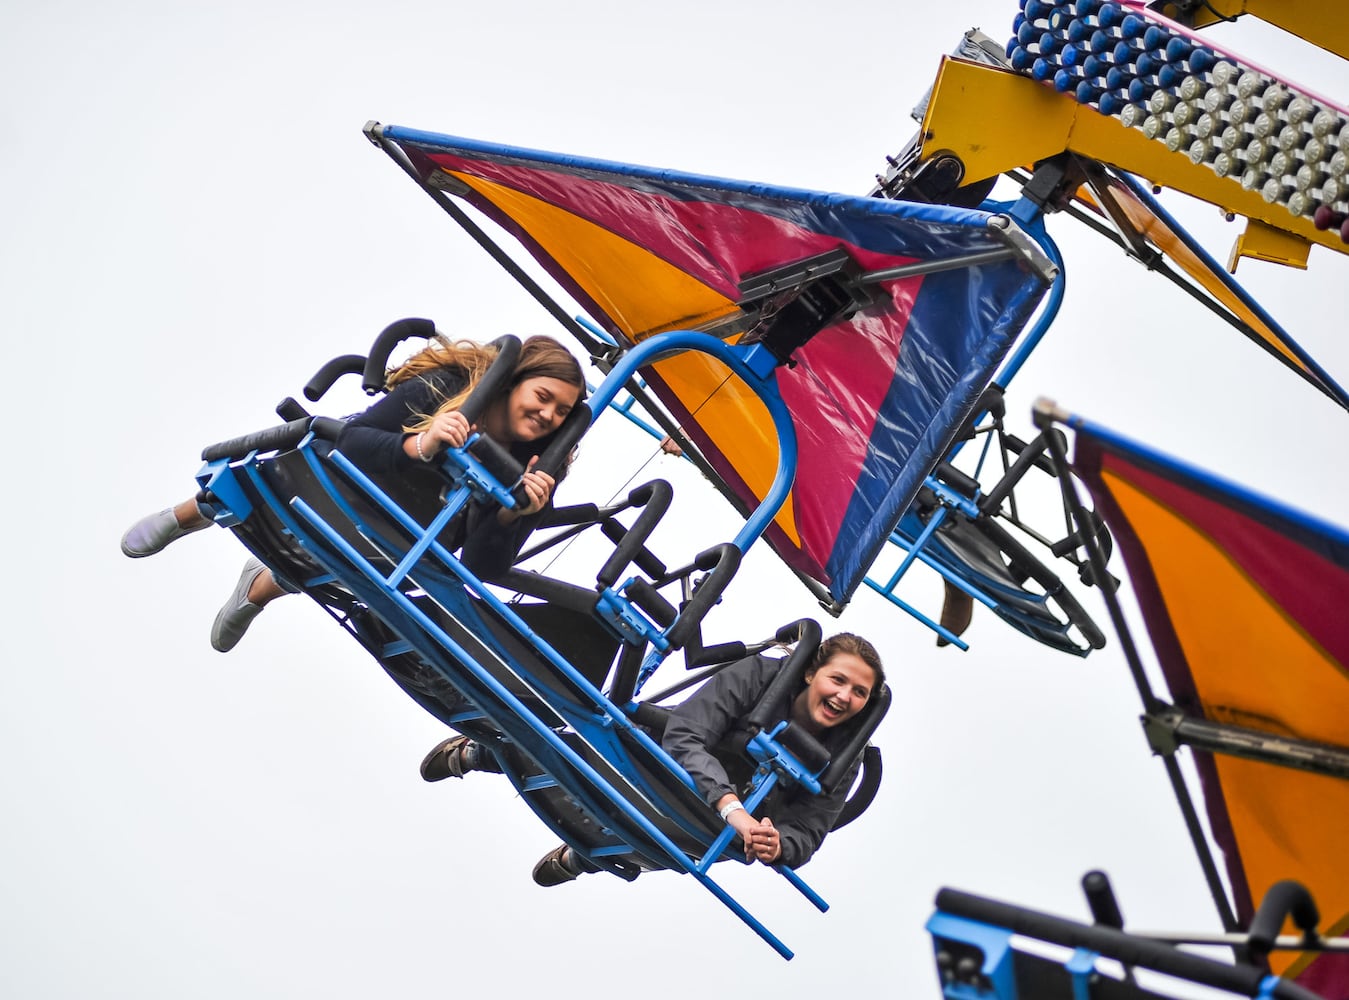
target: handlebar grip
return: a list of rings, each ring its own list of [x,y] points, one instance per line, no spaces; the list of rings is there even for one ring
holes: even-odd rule
[[[343,374],[363,374],[367,360],[363,355],[347,354],[330,360],[320,368],[303,388],[303,395],[311,402],[317,402]]]
[[[404,318],[389,324],[376,338],[364,363],[363,374],[363,389],[369,395],[374,395],[385,387],[388,358],[393,348],[404,340],[419,336],[430,341],[436,334],[435,325],[432,320],[421,318]]]
[[[202,452],[202,460],[208,462],[224,459],[235,459],[243,457],[251,452],[284,451],[295,448],[312,429],[318,436],[335,438],[336,430],[331,435],[327,432],[334,427],[339,431],[344,422],[328,418],[306,416],[283,424],[238,437],[206,447]]]
[[[1315,933],[1320,917],[1315,901],[1305,886],[1295,880],[1281,880],[1268,889],[1251,922],[1248,934],[1248,942],[1252,952],[1262,959],[1271,951],[1286,919],[1291,918],[1297,928],[1305,933]]]
[[[734,641],[704,647],[691,657],[686,657],[685,669],[692,669],[697,667],[737,661],[745,658],[748,654],[748,649],[743,642]]]
[[[469,448],[470,452],[479,459],[489,472],[501,483],[514,483],[519,480],[524,470],[522,464],[508,451],[494,439],[485,434],[480,434]]]
[[[806,671],[812,662],[822,637],[822,631],[818,623],[811,619],[801,619],[781,628],[776,635],[780,642],[797,642],[796,646],[784,661],[750,713],[747,720],[752,728],[765,729],[777,721],[769,717],[769,708],[794,693]]]
[[[480,419],[488,404],[509,386],[521,348],[521,341],[517,337],[506,335],[495,339],[490,346],[497,347],[497,355],[469,396],[458,410],[471,425]]]
[[[633,525],[623,533],[614,550],[597,575],[597,583],[606,588],[612,586],[627,567],[638,555],[661,519],[669,509],[674,490],[664,480],[653,480],[632,491],[628,496],[629,503],[643,508]]]
[[[585,403],[578,403],[567,416],[534,467],[534,471],[544,472],[556,479],[560,471],[565,468],[567,460],[577,443],[589,427],[591,422],[591,411]],[[525,503],[527,499],[522,487],[517,487],[512,494],[518,503]]]
[[[871,697],[859,716],[856,727],[845,744],[837,748],[829,765],[819,779],[824,792],[833,792],[846,776],[854,761],[863,751],[880,723],[889,710],[892,694],[888,684],[881,683],[878,690],[873,691]]]
[[[710,572],[696,589],[692,598],[683,609],[676,623],[667,636],[671,648],[680,649],[696,631],[707,613],[714,605],[739,568],[742,554],[734,544],[726,542],[700,553],[695,560],[695,565],[700,569],[712,568]]]

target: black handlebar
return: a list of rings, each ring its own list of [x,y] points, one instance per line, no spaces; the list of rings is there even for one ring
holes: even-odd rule
[[[1254,997],[1262,995],[1267,974],[1263,969],[1248,965],[1232,966],[1180,950],[1168,944],[1136,937],[1110,927],[1087,925],[947,888],[938,892],[935,902],[938,909],[948,914],[1000,927],[1040,940],[1068,947],[1083,947],[1127,965],[1142,967],[1196,983]],[[1316,994],[1290,981],[1280,979],[1267,992],[1279,1000],[1316,1000]]]
[[[306,416],[286,423],[214,444],[203,449],[201,456],[203,461],[209,462],[225,459],[239,459],[255,451],[260,452],[281,451],[295,448],[311,430],[320,438],[335,440],[345,422],[332,418]]]
[[[332,359],[321,367],[303,388],[303,395],[311,402],[317,402],[341,376],[348,374],[360,374],[364,372],[367,360],[364,356],[348,354]]]
[[[628,566],[639,556],[656,526],[668,510],[673,496],[673,491],[669,484],[662,480],[652,480],[631,491],[628,496],[628,506],[644,508],[631,527],[625,530],[617,541],[615,549],[596,576],[598,585],[606,588],[611,587]]]
[[[435,325],[432,320],[420,318],[404,318],[389,324],[376,338],[364,363],[363,370],[363,388],[367,395],[374,395],[385,388],[388,358],[394,347],[404,340],[419,336],[430,341],[436,334]]]
[[[795,642],[796,646],[783,662],[772,680],[749,715],[747,721],[751,726],[761,730],[766,729],[776,721],[769,716],[770,707],[795,691],[814,658],[822,637],[822,632],[818,623],[811,619],[801,619],[778,630],[775,637],[781,642],[788,643]]]
[[[879,724],[889,709],[892,697],[889,685],[882,683],[874,690],[859,716],[856,725],[847,742],[833,753],[831,762],[819,779],[824,792],[833,792],[846,777],[855,759],[862,753]]]
[[[1283,880],[1269,887],[1252,920],[1248,934],[1248,941],[1252,953],[1262,960],[1272,950],[1285,920],[1291,917],[1296,927],[1308,935],[1315,934],[1320,917],[1316,903],[1308,890],[1299,882],[1292,880]]]
[[[695,634],[702,620],[715,604],[739,568],[743,553],[733,544],[728,542],[719,544],[699,554],[693,563],[697,569],[710,571],[697,587],[691,599],[681,611],[678,620],[667,636],[671,648],[679,649]]]

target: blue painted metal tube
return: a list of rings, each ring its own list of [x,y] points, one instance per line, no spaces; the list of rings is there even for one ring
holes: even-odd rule
[[[790,867],[781,864],[772,866],[784,877],[821,912],[827,912],[830,904],[817,893]]]
[[[829,904],[790,867],[779,863],[771,866],[782,875],[821,912],[827,912]],[[728,823],[726,827],[699,862],[699,870],[705,870],[720,857],[734,837],[735,831]],[[778,781],[778,773],[771,771],[761,784],[755,788],[744,803],[745,809],[753,813]]]
[[[582,326],[593,334],[599,339],[613,346],[618,346],[613,336],[595,323],[587,316],[578,314],[573,317],[578,324]]]
[[[871,588],[882,595],[888,601],[922,623],[941,636],[949,643],[964,651],[968,651],[968,644],[948,629],[933,620],[909,604],[874,582],[869,578],[864,578],[864,583]]]
[[[904,575],[927,541],[945,519],[947,512],[947,507],[938,507],[931,517],[921,533],[910,548],[900,565],[891,576],[887,589],[893,588]]]
[[[688,788],[695,788],[692,779],[646,731],[634,725],[625,713],[559,654],[540,636],[507,604],[494,594],[456,558],[434,540],[426,549],[469,586],[470,590],[509,623],[523,637],[527,638],[546,660],[591,699],[596,709],[612,720],[616,726],[625,730],[685,783]],[[415,536],[424,530],[396,504],[353,463],[339,452],[333,450],[328,459],[334,463],[374,500],[386,508],[387,512]]]
[[[747,350],[726,343],[710,335],[694,331],[672,331],[651,337],[628,351],[614,367],[590,401],[593,412],[597,414],[607,407],[625,382],[642,366],[652,362],[660,355],[677,351],[690,350],[708,354],[721,362],[753,389],[768,409],[778,435],[779,459],[777,471],[769,491],[733,541],[742,554],[759,538],[785,502],[794,480],[797,464],[797,442],[791,416],[773,380],[760,375],[746,361]]]
[[[474,661],[470,655],[396,587],[390,587],[379,572],[354,548],[301,499],[295,498],[291,506],[360,572],[445,649],[531,730],[591,783],[595,789],[668,856],[678,868],[692,875],[783,957],[790,959],[793,953],[737,901],[696,866],[681,850],[555,732],[540,720],[506,687]]]
[[[471,490],[465,485],[461,485],[448,497],[444,506],[394,569],[386,581],[394,587],[408,575],[414,565],[419,562],[429,546],[433,543],[449,522],[462,508],[471,496]]]
[[[917,551],[917,559],[934,570],[947,581],[990,609],[996,608],[997,602],[983,591],[967,581],[943,565],[935,558],[923,551]],[[910,547],[908,540],[892,532],[889,540],[891,544],[908,551]],[[883,589],[873,584],[879,590]]]
[[[1057,275],[1052,282],[1046,306],[1035,324],[1018,345],[1014,353],[1004,363],[994,381],[1005,389],[1043,338],[1056,318],[1064,296],[1066,285],[1065,269],[1062,256],[1057,246],[1044,229],[1042,217],[1037,216],[1034,220],[1022,220],[1022,226],[1031,231],[1046,254],[1057,267]]]
[[[705,871],[718,860],[735,835],[736,830],[727,822],[724,828],[698,863],[698,870]],[[755,788],[743,804],[746,811],[752,813],[776,783],[779,776],[774,772],[770,772],[763,782]]]

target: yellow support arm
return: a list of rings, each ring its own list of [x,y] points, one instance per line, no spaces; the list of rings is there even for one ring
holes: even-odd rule
[[[923,122],[923,159],[945,150],[959,156],[965,167],[964,183],[968,184],[1067,151],[1102,162],[1215,205],[1224,212],[1239,215],[1285,235],[1281,252],[1290,264],[1308,255],[1290,250],[1293,241],[1324,246],[1341,254],[1349,250],[1335,232],[1317,230],[1310,219],[1293,215],[1280,205],[1267,203],[1259,192],[1247,190],[1235,178],[1219,176],[1206,166],[1192,163],[1185,152],[1171,152],[1162,141],[1151,139],[1045,85],[1014,72],[944,56]]]

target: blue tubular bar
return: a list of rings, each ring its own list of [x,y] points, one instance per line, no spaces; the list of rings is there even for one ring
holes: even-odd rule
[[[596,790],[658,847],[681,870],[692,875],[783,957],[790,959],[794,954],[737,901],[695,865],[682,851],[557,734],[540,720],[510,691],[480,665],[401,591],[389,585],[372,564],[334,530],[303,500],[296,498],[292,503],[293,509],[371,583],[377,587],[426,633],[459,662],[538,737],[588,781]]]
[[[976,586],[964,580],[932,556],[925,552],[917,552],[918,560],[934,570],[947,581],[990,609],[996,608],[997,602]],[[902,536],[893,532],[889,539],[892,544],[908,551],[910,542]]]
[[[653,362],[659,355],[684,350],[694,350],[715,357],[753,389],[768,409],[778,435],[779,461],[775,478],[767,494],[732,543],[743,553],[759,538],[785,502],[794,480],[797,463],[797,442],[790,414],[771,375],[761,375],[746,357],[755,350],[729,345],[708,334],[692,331],[674,331],[650,337],[627,352],[614,367],[589,403],[596,415],[610,404],[622,386],[641,366]]]
[[[773,866],[780,874],[814,905],[819,912],[827,912],[830,904],[817,893],[791,868],[785,865],[778,864]]]
[[[1052,283],[1045,307],[1035,324],[1017,347],[1013,355],[1006,360],[994,381],[1005,389],[1038,345],[1056,318],[1064,296],[1066,284],[1064,264],[1058,247],[1045,231],[1043,217],[1037,208],[1034,217],[1022,218],[1015,209],[1011,213],[1018,221],[1036,240],[1057,268],[1057,273]]]
[[[911,564],[918,556],[918,552],[922,549],[944,520],[948,512],[947,508],[943,506],[936,509],[921,533],[908,549],[907,554],[888,582],[887,589],[894,587],[907,571]]]
[[[459,487],[448,497],[444,506],[398,564],[387,579],[388,585],[396,587],[420,560],[429,546],[433,544],[440,533],[465,504],[471,495],[471,490],[465,485]]]
[[[719,858],[735,835],[735,829],[727,822],[724,828],[697,864],[699,871],[705,871]],[[766,778],[755,787],[743,804],[746,811],[752,813],[776,784],[778,775],[770,771]]]
[[[464,568],[459,560],[441,546],[431,534],[431,541],[425,548],[466,584],[470,590],[503,618],[522,636],[528,639],[545,659],[593,702],[594,709],[609,719],[617,727],[623,729],[655,756],[690,788],[694,787],[692,780],[646,731],[634,725],[624,712],[611,702],[564,658],[559,654],[504,602],[489,590],[485,584]],[[336,450],[328,456],[347,476],[415,536],[424,530],[394,503],[357,467]]]
[[[968,644],[962,639],[906,602],[878,584],[869,578],[864,578],[864,583],[882,596],[888,601],[908,614],[941,636],[950,644],[964,651],[968,650]]]
[[[820,790],[816,774],[807,771],[769,735],[760,733],[753,739],[753,744],[770,755],[766,758],[755,756],[766,764],[769,760],[787,758],[795,780],[813,794],[818,794]],[[821,912],[827,912],[829,904],[817,893],[790,867],[775,863],[772,867],[782,875]],[[762,779],[757,782],[743,804],[746,810],[753,813],[777,783],[779,776],[777,769],[769,769]],[[734,828],[728,823],[699,862],[699,869],[705,870],[718,859],[728,846],[735,833]],[[774,734],[784,728],[780,725]]]

